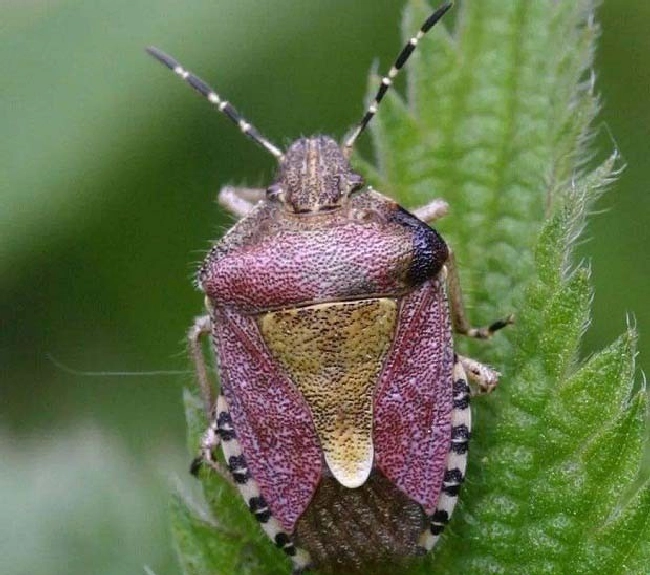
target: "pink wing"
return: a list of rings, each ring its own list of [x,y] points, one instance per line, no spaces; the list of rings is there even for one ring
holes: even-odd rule
[[[257,483],[272,512],[288,533],[292,533],[296,522],[310,502],[321,476],[322,464],[320,447],[307,404],[285,374],[274,365],[260,336],[255,321],[251,318],[223,308],[215,311],[215,334],[218,347],[221,384],[228,404],[237,438],[242,448],[251,475]]]
[[[450,443],[451,428],[453,351],[448,307],[444,291],[438,280],[434,279],[424,284],[416,291],[405,297],[401,306],[399,323],[394,343],[379,381],[374,401],[374,441],[376,462],[386,477],[393,482],[408,496],[422,505],[429,514],[434,511],[443,480]]]

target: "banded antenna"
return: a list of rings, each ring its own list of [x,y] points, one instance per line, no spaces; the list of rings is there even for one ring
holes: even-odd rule
[[[384,96],[393,82],[395,78],[417,46],[418,42],[442,17],[452,7],[452,2],[447,2],[431,14],[424,23],[416,35],[410,39],[399,54],[394,64],[386,76],[382,78],[380,86],[372,102],[368,108],[362,119],[343,143],[343,153],[346,158],[351,157],[352,149],[357,139],[377,112],[378,107]]]
[[[241,132],[246,136],[264,148],[280,161],[283,159],[283,154],[280,149],[262,135],[259,132],[253,125],[247,122],[227,100],[221,98],[209,85],[189,71],[183,68],[181,64],[176,60],[155,47],[149,47],[145,50],[152,56],[171,70],[188,83],[191,87],[202,95],[211,103],[217,107],[218,111],[222,113],[238,126]]]

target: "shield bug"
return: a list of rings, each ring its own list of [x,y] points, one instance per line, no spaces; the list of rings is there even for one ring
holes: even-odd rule
[[[401,51],[359,124],[341,144],[325,135],[297,139],[284,151],[264,137],[215,91],[172,58],[152,47],[148,52],[173,71],[278,160],[277,178],[265,189],[224,187],[219,202],[242,219],[210,250],[198,274],[198,285],[204,293],[208,314],[197,319],[189,333],[189,342],[210,424],[202,440],[200,457],[192,464],[195,474],[203,463],[233,482],[270,539],[292,558],[296,573],[313,566],[323,571],[341,573],[392,564],[432,549],[449,519],[464,479],[471,424],[467,375],[485,392],[495,387],[499,373],[453,351],[452,331],[485,339],[512,321],[510,317],[484,328],[472,328],[466,319],[452,251],[429,223],[446,214],[447,203],[437,199],[411,213],[370,187],[348,162],[356,140],[367,126],[392,82],[420,40],[451,6],[447,3],[433,13]],[[202,337],[211,336],[218,365],[220,392],[215,399],[201,345]],[[221,445],[225,465],[215,451]]]

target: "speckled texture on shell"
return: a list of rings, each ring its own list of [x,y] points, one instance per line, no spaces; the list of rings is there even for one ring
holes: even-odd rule
[[[373,447],[372,428],[374,391],[386,356],[391,346],[397,321],[397,302],[387,297],[350,302],[332,303],[266,313],[257,320],[269,351],[288,374],[307,401],[327,464],[338,481],[348,487],[359,487],[367,478],[373,466]]]
[[[249,216],[236,224],[210,252],[199,274],[200,286],[215,306],[233,307],[245,314],[332,301],[401,295],[440,270],[447,256],[447,248],[438,234],[391,201],[372,191],[367,191],[351,198],[348,205],[335,212],[301,217],[289,213],[281,206],[267,202],[257,206]]]
[[[367,379],[359,388],[366,399],[374,386],[373,442],[374,462],[407,498],[431,507],[437,497],[449,442],[449,419],[451,407],[451,344],[445,295],[437,279],[447,258],[447,248],[437,232],[376,191],[366,189],[348,198],[338,210],[297,216],[275,201],[262,202],[211,249],[199,274],[199,283],[209,300],[222,387],[249,470],[274,515],[290,534],[301,515],[312,508],[311,501],[325,470],[322,450],[335,435],[316,428],[329,417],[309,396],[291,362],[274,357],[269,348],[281,341],[264,341],[257,322],[263,314],[280,310],[287,312],[327,303],[360,302],[381,298],[396,302],[398,312],[392,335],[382,334],[383,343],[393,340],[387,355],[385,346],[374,345],[368,363],[383,366],[365,371]],[[326,360],[331,364],[352,365],[344,345]],[[321,341],[332,343],[343,336],[336,321]],[[334,452],[345,453],[340,441]],[[362,423],[361,436],[368,434]]]
[[[452,384],[453,348],[448,308],[445,293],[438,280],[432,280],[402,299],[399,324],[393,348],[378,383],[375,396],[374,437],[376,462],[386,476],[411,498],[421,503],[429,514],[433,512],[439,496],[451,439]]]
[[[256,481],[273,514],[288,532],[292,532],[296,521],[309,503],[322,474],[322,455],[309,410],[302,395],[268,354],[262,353],[265,348],[254,319],[226,309],[215,310],[214,335],[219,351],[219,366],[222,388],[230,409],[230,414],[248,464],[249,471]]]

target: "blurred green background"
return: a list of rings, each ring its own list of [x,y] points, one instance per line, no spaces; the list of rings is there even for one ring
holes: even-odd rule
[[[142,51],[149,43],[165,49],[211,83],[271,140],[282,145],[299,136],[323,131],[339,137],[361,116],[367,71],[376,57],[384,70],[398,51],[401,1],[194,0],[188,1],[63,0],[50,2],[7,0],[1,3],[0,54],[3,64],[0,157],[0,361],[2,366],[0,428],[0,574],[141,574],[146,563],[160,575],[178,574],[169,538],[166,514],[169,489],[180,482],[190,490],[180,389],[192,381],[191,375],[117,377],[72,374],[55,365],[49,357],[80,371],[187,370],[184,335],[194,315],[202,311],[202,299],[190,282],[207,246],[233,221],[213,203],[218,189],[225,183],[265,184],[273,172],[274,161]],[[605,0],[598,14],[603,28],[596,69],[603,110],[597,125],[597,156],[603,158],[615,143],[628,166],[618,184],[600,202],[579,253],[592,262],[595,291],[593,325],[584,338],[584,356],[606,344],[624,329],[627,314],[632,314],[642,334],[640,367],[650,358],[649,255],[650,183],[650,4],[637,0]]]

